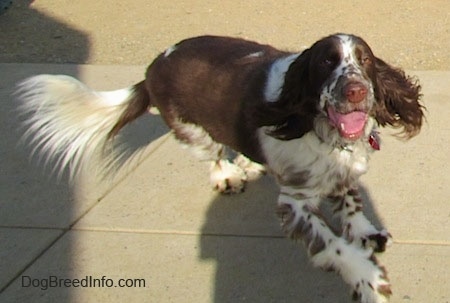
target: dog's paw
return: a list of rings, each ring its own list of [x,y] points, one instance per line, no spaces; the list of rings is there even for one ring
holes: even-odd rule
[[[351,287],[352,298],[359,303],[382,303],[387,302],[388,298],[392,294],[390,285],[385,268],[379,264],[375,256],[371,250],[364,250],[349,243],[348,241],[341,238],[337,241],[333,241],[321,252],[312,257],[312,261],[314,265],[319,266],[327,270],[333,270],[339,273],[347,284]]]
[[[387,279],[386,274],[383,268],[379,268],[378,272],[376,274],[373,278],[365,280],[366,279],[362,279],[353,285],[352,294],[352,299],[360,303],[383,303],[388,302],[388,299],[392,293],[389,281]]]
[[[227,194],[231,194],[240,193],[244,191],[246,180],[247,182],[247,176],[244,170],[238,166],[226,160],[220,160],[213,163],[211,169],[210,180],[213,188],[221,193]]]
[[[366,257],[358,258],[358,254],[353,255],[354,258],[347,260],[352,269],[351,275],[349,281],[352,288],[352,299],[360,303],[383,303],[388,302],[388,299],[392,293],[390,284],[387,275],[387,273],[384,267],[378,264],[379,263],[373,253]],[[367,251],[361,251],[361,256],[368,253]]]
[[[258,178],[266,173],[266,170],[264,166],[258,163],[252,161],[240,153],[234,160],[234,164],[238,165],[241,169],[243,169],[245,173],[247,176],[248,180],[254,180]]]
[[[372,225],[367,221],[367,224],[357,224],[356,225],[357,221],[351,223],[347,223],[344,227],[343,234],[344,238],[351,243],[356,246],[368,250],[372,250],[375,252],[384,252],[386,248],[390,246],[393,242],[391,234],[386,230],[384,229],[380,231],[378,230]]]
[[[391,246],[393,241],[390,233],[383,229],[384,230],[364,236],[360,237],[360,242],[362,247],[366,249],[373,249],[374,252],[383,252],[385,251],[387,247]]]

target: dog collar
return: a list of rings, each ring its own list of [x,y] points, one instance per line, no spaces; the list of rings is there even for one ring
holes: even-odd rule
[[[373,130],[370,134],[368,138],[368,142],[372,149],[377,150],[377,151],[380,150],[380,143],[379,132]]]
[[[369,135],[367,138],[367,142],[370,146],[372,149],[377,151],[380,150],[380,143],[379,132],[374,130],[369,134]],[[337,144],[339,145],[335,146],[344,151],[351,152],[353,152],[353,145],[352,143],[344,144],[346,143],[342,144]]]

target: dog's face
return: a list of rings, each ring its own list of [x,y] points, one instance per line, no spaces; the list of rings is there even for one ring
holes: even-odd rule
[[[403,70],[391,66],[375,56],[366,42],[361,38],[352,35],[336,34],[320,40],[297,56],[294,61],[290,55],[281,63],[275,63],[275,74],[280,80],[280,91],[269,85],[268,101],[259,110],[256,122],[257,126],[271,126],[275,129],[269,132],[270,135],[282,140],[289,140],[302,137],[306,133],[314,129],[318,132],[317,126],[331,126],[337,130],[340,140],[346,143],[356,141],[368,133],[373,124],[371,117],[381,126],[389,125],[401,129],[407,139],[419,133],[422,123],[423,115],[420,92],[421,88],[417,80],[406,75]],[[282,77],[280,71],[289,62],[289,67]],[[325,124],[316,122],[325,120]]]
[[[369,47],[362,39],[348,35],[334,35],[320,41],[312,47],[313,51],[310,63],[310,72],[311,82],[320,84],[317,88],[320,96],[319,111],[327,117],[331,125],[336,128],[343,139],[352,141],[358,139],[363,135],[370,112],[375,103],[375,94],[374,90],[375,70],[374,64],[376,59]]]

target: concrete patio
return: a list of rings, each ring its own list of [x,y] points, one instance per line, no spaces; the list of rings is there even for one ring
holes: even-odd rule
[[[198,161],[187,151],[180,148],[158,117],[144,117],[126,130],[138,146],[145,145],[133,159],[134,164],[120,172],[114,180],[97,181],[88,175],[71,187],[65,179],[58,182],[48,177],[39,166],[29,163],[28,148],[18,145],[20,119],[14,113],[15,104],[10,96],[15,82],[37,73],[62,73],[76,75],[95,89],[106,90],[129,85],[139,80],[145,66],[119,66],[0,64],[1,127],[2,131],[0,239],[2,244],[0,267],[0,302],[184,302],[349,302],[348,290],[336,275],[324,273],[310,265],[301,246],[283,238],[275,215],[276,187],[271,177],[266,176],[249,184],[245,194],[221,197],[210,189],[207,176],[207,165]],[[448,150],[450,134],[447,119],[450,109],[450,71],[413,72],[422,80],[427,108],[427,122],[421,134],[410,142],[402,142],[387,134],[383,136],[382,150],[374,155],[370,171],[363,179],[362,187],[367,201],[367,211],[373,221],[388,228],[394,237],[394,245],[379,257],[389,270],[394,292],[391,302],[449,302],[450,298],[450,243],[449,168],[450,156]],[[82,279],[88,276],[97,279],[145,279],[145,287],[48,287],[33,287],[29,279],[44,279],[50,277]]]
[[[208,167],[177,144],[159,117],[147,115],[125,129],[129,152],[136,152],[130,163],[113,178],[101,180],[88,171],[71,186],[64,175],[59,182],[29,156],[31,148],[19,143],[21,117],[12,93],[17,82],[29,76],[43,73],[68,74],[78,78],[97,90],[111,90],[128,86],[142,80],[147,64],[160,51],[182,38],[207,33],[245,37],[289,49],[303,48],[324,35],[344,31],[362,35],[373,46],[375,53],[393,64],[406,68],[422,82],[427,121],[418,137],[406,142],[394,138],[387,129],[383,131],[381,150],[373,155],[370,172],[363,177],[361,186],[366,202],[366,212],[372,221],[387,228],[394,236],[394,245],[378,257],[388,270],[393,289],[392,303],[450,303],[450,127],[448,122],[450,113],[449,1],[426,2],[414,0],[403,3],[385,0],[375,2],[289,1],[180,1],[175,7],[172,2],[138,0],[125,2],[44,0],[38,1],[16,0],[8,12],[0,16],[0,192],[0,302],[197,302],[214,303],[247,302],[263,303],[270,302],[341,303],[350,302],[349,290],[337,275],[312,268],[301,245],[284,239],[274,212],[278,188],[269,175],[248,184],[246,192],[240,195],[222,196],[211,190],[208,180]],[[61,278],[79,282],[70,286]],[[119,280],[129,287],[118,287]]]

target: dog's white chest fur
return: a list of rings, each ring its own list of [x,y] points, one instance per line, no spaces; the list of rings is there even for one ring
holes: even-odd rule
[[[262,149],[267,160],[268,165],[282,187],[295,188],[296,193],[310,197],[315,196],[325,196],[341,194],[341,191],[349,187],[363,174],[367,171],[368,167],[369,154],[368,145],[361,141],[346,147],[336,146],[334,147],[320,140],[314,132],[308,133],[301,138],[285,141],[278,140],[266,134],[266,129],[262,127],[259,131]]]

